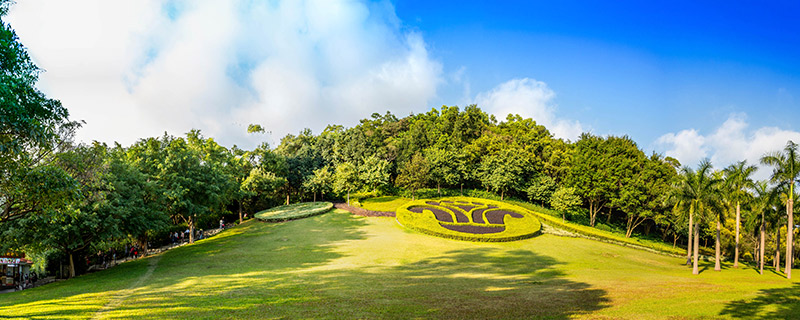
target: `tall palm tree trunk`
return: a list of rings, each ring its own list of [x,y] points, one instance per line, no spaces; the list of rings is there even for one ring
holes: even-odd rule
[[[789,199],[787,202],[788,222],[787,225],[787,233],[786,256],[785,254],[786,263],[785,272],[787,279],[791,279],[792,256],[793,234],[793,229],[794,225],[793,220],[793,188],[790,187],[790,192]]]
[[[760,253],[759,257],[760,261],[760,274],[764,275],[763,274],[764,263],[765,247],[765,234],[764,217],[762,213],[762,222],[760,230]]]
[[[721,270],[720,255],[720,232],[721,226],[719,218],[717,220],[716,235],[715,256],[715,271],[719,271]]]
[[[735,228],[736,232],[735,239],[735,252],[734,263],[733,267],[738,269],[739,251],[740,245],[739,241],[740,233],[739,226],[740,228],[740,204],[738,200],[737,202],[736,213],[736,226]]]
[[[693,235],[693,211],[692,207],[690,207],[689,218],[689,230],[688,234],[687,251],[687,256],[686,265],[692,264],[691,263],[692,257]]]
[[[775,259],[773,264],[776,270],[776,272],[780,272],[780,228],[777,229],[776,240],[776,252]]]
[[[698,266],[699,246],[699,225],[696,224],[694,227],[694,235],[693,256],[693,269],[692,273],[696,275],[699,274]]]

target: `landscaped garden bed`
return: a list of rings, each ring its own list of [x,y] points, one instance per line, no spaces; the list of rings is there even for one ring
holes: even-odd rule
[[[541,225],[537,218],[527,210],[521,207],[493,200],[464,197],[450,197],[437,199],[424,199],[408,202],[397,209],[397,221],[404,226],[424,233],[447,238],[472,241],[513,241],[532,237],[540,232]]]
[[[254,217],[260,220],[268,222],[280,222],[299,219],[322,214],[329,211],[333,208],[333,204],[330,202],[308,202],[302,203],[279,206],[256,213]]]

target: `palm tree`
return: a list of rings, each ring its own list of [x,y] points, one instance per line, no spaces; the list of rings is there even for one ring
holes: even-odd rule
[[[693,274],[699,274],[698,266],[699,244],[699,228],[701,220],[705,220],[709,218],[709,213],[718,206],[719,200],[719,188],[717,187],[721,180],[712,176],[712,166],[709,160],[705,159],[700,163],[697,172],[688,167],[682,167],[681,172],[682,178],[678,184],[673,195],[679,204],[688,205],[689,209],[689,244],[686,249],[692,256]]]
[[[765,236],[767,219],[766,218],[767,215],[773,216],[774,206],[771,205],[775,202],[776,193],[774,189],[770,188],[766,181],[759,181],[754,183],[753,188],[755,192],[756,196],[750,204],[750,208],[753,214],[748,225],[757,226],[755,231],[759,236],[759,257],[758,261],[760,273],[763,275],[765,248]]]
[[[787,206],[786,204],[787,214],[787,234],[786,257],[785,255],[786,263],[785,272],[787,279],[791,279],[792,245],[792,239],[794,223],[793,218],[793,205],[794,185],[800,177],[800,154],[798,154],[798,145],[789,139],[782,152],[771,152],[764,155],[761,159],[762,163],[773,167],[773,172],[771,176],[771,181],[781,186],[788,187]]]
[[[744,189],[751,189],[754,187],[754,183],[751,177],[757,169],[757,167],[753,165],[747,165],[747,161],[744,160],[731,165],[724,170],[725,174],[725,179],[729,188],[731,191],[730,198],[736,205],[735,247],[734,264],[734,268],[738,268],[739,253],[740,245],[740,221],[741,217],[740,210],[740,205],[743,198],[749,195]]]

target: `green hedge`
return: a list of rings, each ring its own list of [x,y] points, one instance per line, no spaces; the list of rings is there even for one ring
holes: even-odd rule
[[[325,213],[333,208],[333,204],[330,202],[305,202],[307,203],[302,203],[280,206],[258,212],[253,216],[257,219],[268,222],[279,222],[304,218]]]
[[[510,200],[506,202],[528,209],[545,223],[553,227],[565,230],[579,235],[597,240],[615,243],[620,245],[638,247],[652,250],[668,254],[685,256],[686,251],[663,243],[649,240],[634,238],[627,238],[622,235],[590,227],[569,222],[539,211],[537,206],[527,203]]]
[[[506,218],[505,230],[499,233],[487,234],[475,234],[459,232],[442,227],[432,214],[410,212],[408,208],[416,206],[429,206],[426,201],[434,201],[433,199],[422,199],[414,201],[409,201],[397,209],[397,220],[401,225],[420,232],[432,235],[451,239],[482,242],[490,242],[513,241],[532,237],[541,232],[541,224],[538,220],[529,210],[510,204],[492,200],[463,197],[446,197],[435,199],[435,201],[463,201],[495,205],[501,209],[522,214],[524,218]],[[465,225],[485,226],[485,224],[474,223],[470,222]]]

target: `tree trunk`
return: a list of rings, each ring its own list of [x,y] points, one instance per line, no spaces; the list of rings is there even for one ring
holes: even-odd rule
[[[793,230],[794,226],[793,219],[793,191],[791,186],[789,198],[787,204],[788,214],[787,233],[786,256],[785,255],[786,263],[785,272],[787,279],[791,279],[792,264],[792,260],[793,251],[792,253],[793,239]]]
[[[760,253],[759,257],[760,261],[759,266],[760,264],[760,274],[764,275],[763,274],[764,263],[765,249],[765,228],[763,220],[763,213],[762,215],[762,222],[760,230]]]
[[[461,189],[460,194],[462,197],[463,195],[463,182],[460,186],[460,191]]]
[[[316,192],[313,192],[313,202],[316,202]]]
[[[719,271],[721,270],[720,255],[720,234],[721,224],[718,216],[717,222],[716,233],[715,254],[715,271]]]
[[[739,251],[740,245],[739,241],[740,233],[739,227],[740,223],[740,204],[737,200],[736,215],[736,225],[735,230],[736,228],[735,243],[735,252],[734,263],[733,267],[738,269]]]
[[[501,201],[503,201],[504,197],[504,190],[501,190]]]
[[[677,233],[673,235],[673,248],[675,248],[677,244],[678,237]]]
[[[69,254],[69,278],[74,278],[75,276],[75,267],[73,258],[73,254],[71,251]]]
[[[775,259],[773,263],[774,266],[776,270],[776,272],[780,272],[780,230],[778,227],[776,237],[776,252]]]
[[[595,226],[597,211],[600,211],[597,209],[595,209],[595,202],[593,201],[589,201],[590,207],[590,224],[593,228]]]
[[[147,238],[147,236],[145,235],[141,237],[143,238],[138,239],[143,249],[142,251],[141,257],[144,257],[148,255],[149,248]]]
[[[188,221],[189,227],[189,243],[194,243],[194,220],[192,216],[190,216]]]
[[[324,201],[324,192],[321,191],[321,201]]]
[[[695,223],[694,230],[694,235],[693,256],[693,266],[692,273],[696,275],[699,274],[698,264],[699,248],[699,225]]]
[[[347,203],[349,207],[350,204],[350,192],[348,189],[347,196]]]
[[[290,199],[289,193],[287,191],[286,200],[286,205],[289,205]]]
[[[692,258],[693,235],[693,208],[690,207],[689,218],[688,243],[687,241],[687,256],[686,265],[690,265]]]
[[[440,184],[441,183],[437,181],[437,192],[439,196],[440,197],[441,197]]]
[[[608,212],[606,224],[610,224],[610,222],[612,214],[612,209],[610,206],[608,209]]]
[[[243,222],[242,207],[242,202],[240,199],[239,203],[239,207],[238,210],[240,222],[241,223]]]

